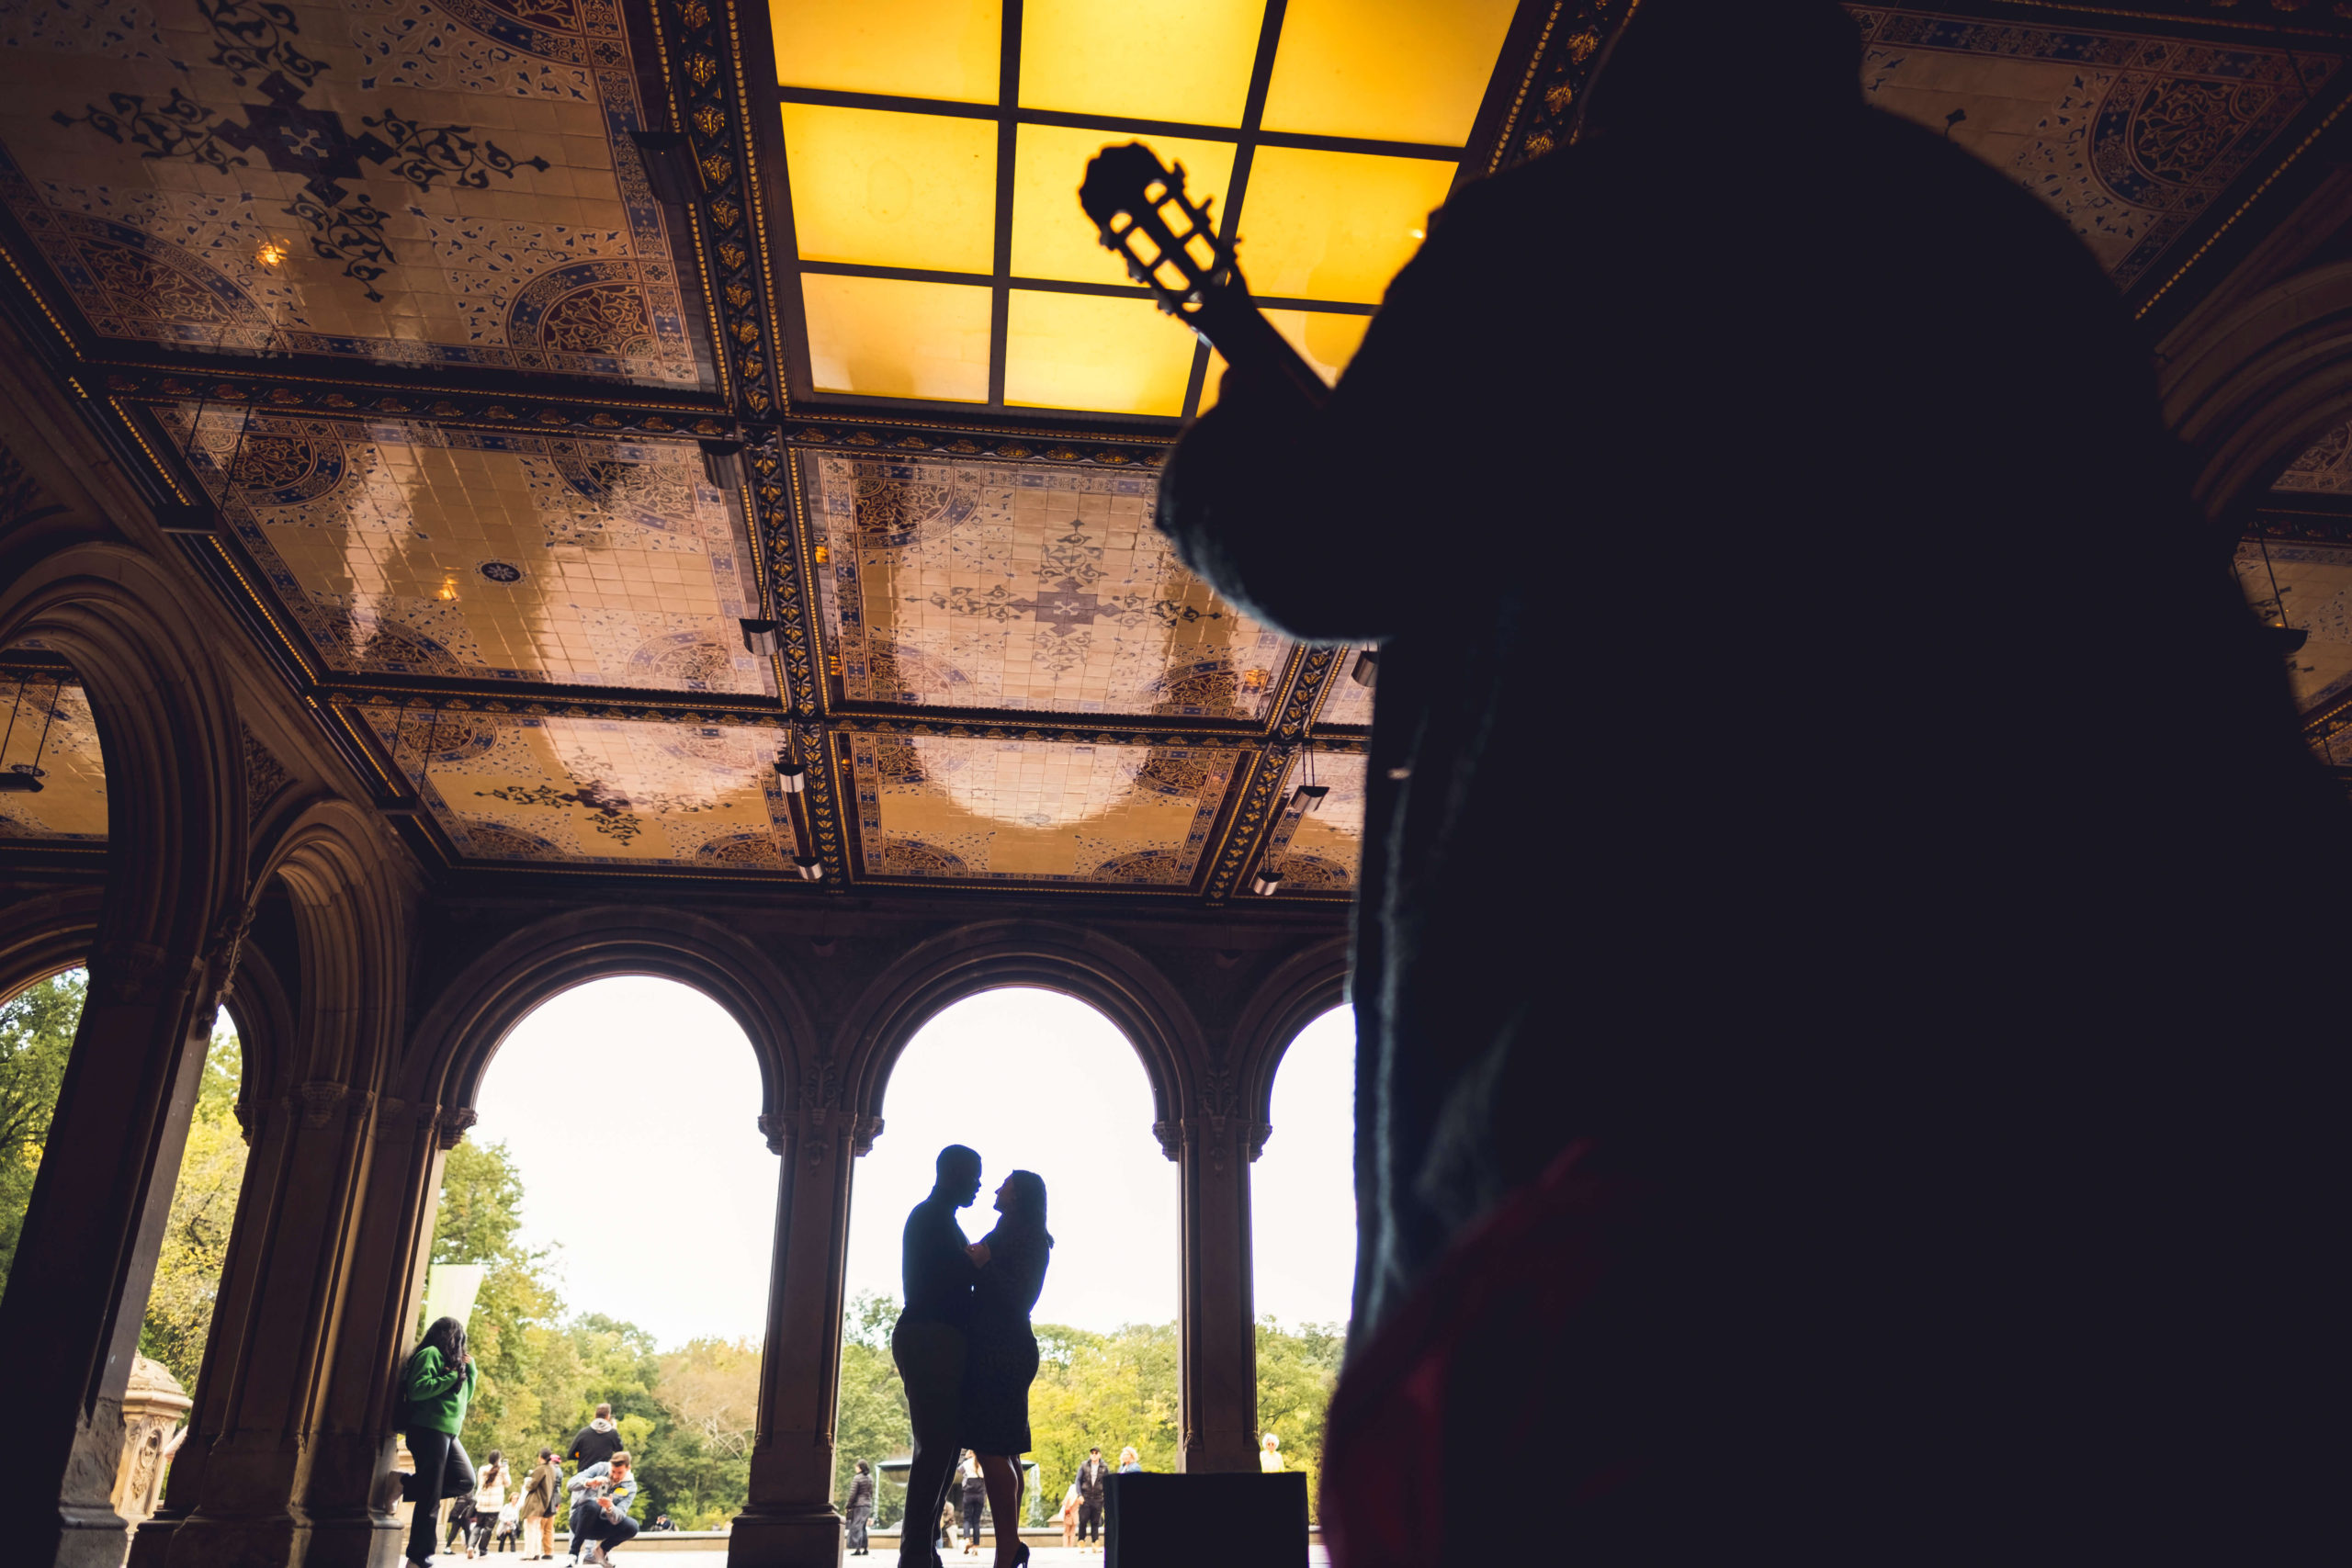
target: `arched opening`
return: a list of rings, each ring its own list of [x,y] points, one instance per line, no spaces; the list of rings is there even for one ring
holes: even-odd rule
[[[837,1422],[835,1498],[846,1498],[856,1461],[865,1460],[879,1471],[876,1526],[899,1527],[906,1508],[899,1468],[912,1437],[888,1341],[900,1299],[900,1236],[909,1211],[932,1189],[937,1153],[951,1142],[977,1148],[984,1160],[981,1197],[958,1217],[967,1235],[977,1241],[994,1224],[990,1195],[1012,1169],[1034,1169],[1046,1183],[1056,1249],[1033,1317],[1042,1364],[1030,1398],[1032,1479],[1024,1523],[1054,1515],[1090,1447],[1135,1447],[1147,1470],[1177,1469],[1181,1246],[1178,1175],[1155,1137],[1153,1089],[1135,1046],[1103,1013],[1067,994],[1029,987],[1004,987],[968,996],[933,1015],[892,1064],[883,1104],[887,1131],[856,1164],[846,1271],[847,1307]]]
[[[194,1392],[203,1370],[248,1153],[236,1111],[243,1082],[242,1032],[231,1010],[224,1006],[213,1020],[153,1278],[142,1316],[137,1353],[161,1365],[183,1391]],[[78,965],[33,980],[0,1004],[0,1289],[5,1287],[42,1159],[83,1009],[88,974]]]
[[[507,1032],[482,1074],[474,1100],[479,1120],[443,1163],[422,1324],[446,1312],[464,1318],[481,1378],[460,1438],[478,1468],[497,1450],[510,1468],[503,1496],[512,1505],[540,1449],[566,1456],[600,1404],[612,1404],[616,1434],[632,1456],[642,1494],[631,1512],[645,1526],[665,1517],[680,1529],[722,1529],[746,1502],[775,1216],[778,1164],[755,1128],[764,1102],[761,1066],[740,1022],[702,991],[669,978],[630,974],[587,980],[542,1001]]]
[[[1356,1212],[1353,1185],[1355,1032],[1352,1009],[1339,1006],[1315,1018],[1293,1038],[1280,1059],[1272,1087],[1269,1123],[1272,1130],[1251,1177],[1253,1269],[1259,1427],[1276,1437],[1284,1467],[1308,1473],[1310,1498],[1317,1490],[1325,1416],[1344,1349],[1356,1256]]]

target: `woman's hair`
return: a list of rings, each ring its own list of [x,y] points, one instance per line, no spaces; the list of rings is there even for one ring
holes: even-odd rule
[[[869,1472],[869,1466],[867,1461],[861,1460],[854,1462],[856,1470],[859,1473],[865,1473]]]
[[[1015,1207],[1008,1218],[1018,1222],[1019,1228],[1034,1231],[1043,1236],[1047,1248],[1053,1247],[1053,1237],[1046,1232],[1047,1193],[1044,1181],[1036,1173],[1023,1169],[1014,1169],[1007,1179],[1007,1183],[1015,1200]]]
[[[419,1350],[429,1348],[437,1351],[445,1366],[454,1367],[462,1363],[467,1354],[467,1338],[464,1325],[455,1317],[444,1316],[435,1321],[426,1330],[419,1346]]]
[[[538,1459],[542,1461],[551,1461],[555,1457],[552,1449],[543,1448],[538,1454]]]
[[[503,1479],[504,1472],[502,1450],[493,1450],[490,1451],[484,1468],[486,1474],[482,1483],[486,1485],[491,1480]]]

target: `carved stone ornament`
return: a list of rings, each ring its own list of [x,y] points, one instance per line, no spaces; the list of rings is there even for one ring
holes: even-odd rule
[[[253,905],[241,901],[228,909],[216,920],[207,942],[208,956],[205,977],[206,1012],[218,1006],[231,993],[243,942],[250,931],[255,914]]]
[[[441,1112],[435,1122],[439,1145],[445,1151],[454,1149],[478,1120],[478,1112],[470,1107],[454,1107]]]
[[[1182,1149],[1181,1123],[1165,1120],[1156,1120],[1152,1124],[1152,1131],[1167,1159],[1172,1162],[1180,1160]]]
[[[396,1097],[383,1097],[377,1105],[378,1113],[374,1129],[375,1136],[380,1140],[390,1140],[406,1135],[413,1129],[405,1113],[412,1111],[412,1103]]]
[[[192,1400],[166,1368],[146,1357],[136,1356],[121,1406],[125,1433],[111,1503],[134,1529],[156,1511],[167,1461],[186,1437],[187,1429],[180,1425],[192,1406]]]
[[[324,1080],[311,1080],[298,1086],[294,1092],[294,1100],[300,1110],[304,1126],[313,1129],[323,1129],[331,1123],[334,1111],[345,1098],[347,1091],[344,1085]]]
[[[129,1006],[153,1006],[161,1004],[166,987],[175,979],[184,981],[193,968],[183,969],[164,949],[152,944],[120,942],[102,944],[93,955],[88,990],[92,1000],[107,1004]]]
[[[861,1115],[853,1119],[853,1151],[854,1156],[863,1156],[871,1153],[875,1141],[884,1130],[885,1122],[881,1116]]]
[[[270,801],[290,780],[291,774],[241,720],[239,724],[246,785],[246,805],[248,826],[258,820]]]
[[[763,1135],[771,1153],[781,1156],[786,1152],[786,1132],[783,1118],[763,1112],[757,1119],[758,1129]]]

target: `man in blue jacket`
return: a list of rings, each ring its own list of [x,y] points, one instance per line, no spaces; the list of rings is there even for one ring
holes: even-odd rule
[[[585,1566],[607,1562],[610,1551],[630,1540],[639,1531],[639,1525],[626,1511],[639,1490],[632,1472],[631,1456],[625,1450],[614,1453],[610,1460],[584,1467],[568,1484],[574,1500],[571,1514],[572,1554]],[[588,1542],[584,1556],[580,1546],[583,1539]]]

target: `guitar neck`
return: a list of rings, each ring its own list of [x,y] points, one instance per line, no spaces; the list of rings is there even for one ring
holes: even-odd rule
[[[1238,280],[1225,287],[1201,289],[1199,307],[1186,318],[1199,333],[1235,367],[1288,386],[1308,408],[1319,409],[1327,403],[1330,390],[1317,373],[1262,314]]]

